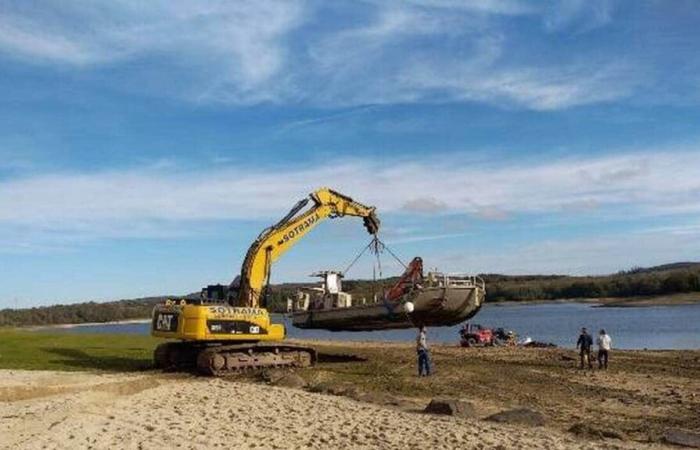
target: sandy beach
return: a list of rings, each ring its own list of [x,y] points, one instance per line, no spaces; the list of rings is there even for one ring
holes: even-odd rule
[[[481,422],[412,414],[357,402],[349,399],[288,389],[225,380],[187,377],[169,377],[155,374],[141,375],[70,374],[57,372],[3,371],[0,386],[2,427],[0,431],[0,440],[5,448],[213,448],[218,447],[251,448],[417,448],[427,444],[435,448],[466,445],[493,449],[497,446],[537,448],[603,448],[547,431],[537,431],[487,424]]]
[[[374,405],[341,397],[243,381],[194,377],[190,375],[150,373],[140,374],[114,374],[5,370],[0,373],[0,440],[3,448],[57,449],[62,448],[125,448],[129,449],[168,448],[270,448],[274,449],[339,448],[498,448],[502,449],[525,448],[560,449],[567,448],[640,448],[639,444],[614,441],[587,441],[571,434],[551,429],[496,424],[477,419],[436,416]],[[659,444],[651,444],[643,448],[664,448]]]
[[[415,350],[411,344],[379,342],[302,341],[318,350],[320,359],[315,367],[217,379],[186,373],[165,373],[151,369],[141,350],[127,353],[124,346],[138,346],[141,340],[129,336],[115,349],[98,340],[81,351],[64,347],[77,344],[60,336],[54,342],[36,341],[33,356],[63,370],[0,369],[0,448],[17,449],[106,448],[260,448],[267,449],[402,448],[553,449],[576,448],[595,449],[670,448],[666,433],[677,429],[696,434],[700,427],[700,351],[614,351],[610,370],[578,370],[575,351],[556,348],[462,348],[452,345],[434,345],[431,350],[435,372],[431,378],[417,378],[415,371]],[[423,412],[432,399],[447,399],[467,404],[469,408],[451,417]],[[495,423],[491,415],[524,408],[541,417],[540,423]],[[7,352],[0,357],[18,358]]]

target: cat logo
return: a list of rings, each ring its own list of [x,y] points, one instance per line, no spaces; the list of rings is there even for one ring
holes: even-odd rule
[[[173,314],[164,314],[160,313],[162,314],[158,314],[156,322],[156,330],[163,331],[172,331],[177,328],[177,319],[173,320],[176,316]]]

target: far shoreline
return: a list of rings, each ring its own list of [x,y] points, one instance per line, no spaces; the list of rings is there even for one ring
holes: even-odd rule
[[[148,323],[152,320],[149,318],[143,318],[139,319],[130,319],[114,321],[98,322],[65,323],[59,324],[31,325],[13,327],[19,329],[32,331],[36,330],[53,329],[67,329],[79,327],[83,327],[105,325],[115,325]]]
[[[547,304],[567,304],[572,303],[589,304],[593,307],[602,308],[643,308],[647,307],[700,305],[700,292],[674,294],[657,296],[617,297],[585,298],[559,299],[521,300],[507,300],[486,302],[485,305],[490,305],[495,307],[510,306],[531,306]],[[9,326],[11,328],[30,330],[56,329],[82,327],[102,325],[117,325],[147,323],[152,320],[147,317],[142,318],[100,322],[86,322],[53,324]],[[282,312],[271,312],[271,314],[280,315],[287,314]]]
[[[665,306],[683,306],[696,304],[700,304],[700,292],[691,292],[689,293],[683,293],[653,296],[615,297],[585,298],[526,300],[514,300],[494,301],[488,302],[485,304],[509,306],[512,305],[528,305],[566,303],[582,303],[591,304],[595,307],[642,307]]]
[[[700,304],[700,292],[693,292],[689,293],[683,293],[667,295],[620,298],[603,298],[598,301],[598,307],[641,307],[664,306],[676,306]]]

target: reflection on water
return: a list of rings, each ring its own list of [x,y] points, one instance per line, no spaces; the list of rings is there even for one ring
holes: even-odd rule
[[[612,337],[615,348],[638,349],[700,349],[700,304],[635,308],[601,308],[585,303],[542,303],[526,305],[511,304],[503,305],[485,305],[473,321],[492,327],[502,327],[516,331],[521,336],[529,336],[538,341],[551,342],[563,347],[574,347],[579,330],[583,325],[595,334],[603,327]],[[320,330],[302,330],[294,328],[286,318],[275,316],[276,321],[283,320],[287,328],[289,337],[303,339],[368,341],[373,340],[400,341],[413,341],[416,330],[402,330],[363,332],[331,332]],[[148,334],[149,323],[80,326],[61,330],[67,332]],[[429,338],[435,342],[458,343],[458,326],[429,329]]]

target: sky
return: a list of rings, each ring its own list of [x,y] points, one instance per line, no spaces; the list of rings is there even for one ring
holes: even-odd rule
[[[382,220],[381,239],[404,261],[420,255],[427,266],[449,272],[598,274],[671,262],[700,260],[700,27],[700,8],[696,1],[531,0],[201,1],[0,1],[0,308],[195,292],[208,283],[228,282],[239,270],[246,249],[264,227],[280,219],[300,198],[325,185],[376,207]],[[272,282],[306,281],[313,270],[344,269],[369,240],[360,219],[346,218],[325,221],[273,267]],[[347,278],[370,277],[379,270],[371,258],[362,258],[347,274]],[[400,265],[384,254],[381,275],[398,275]]]

